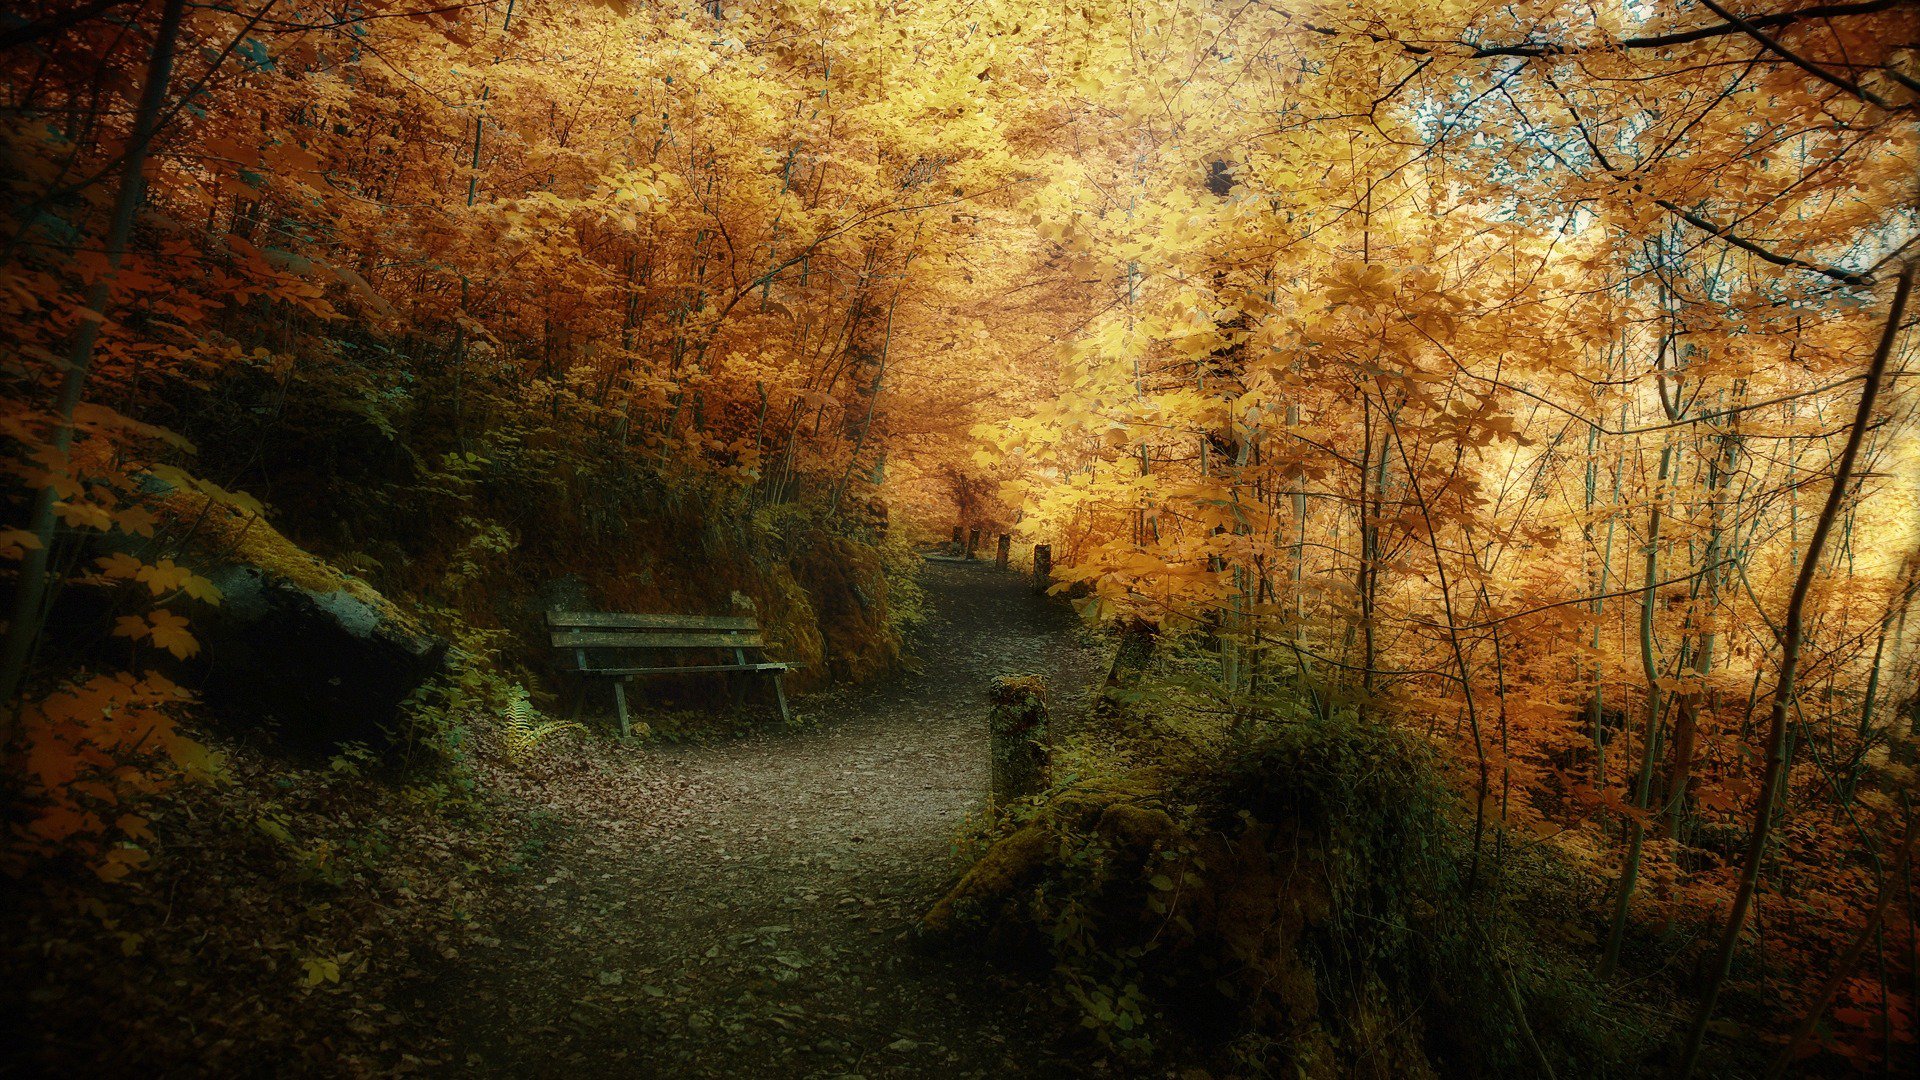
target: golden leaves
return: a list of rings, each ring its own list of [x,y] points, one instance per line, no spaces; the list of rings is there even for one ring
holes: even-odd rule
[[[95,503],[69,500],[59,500],[54,505],[54,511],[59,520],[71,527],[103,531],[110,529],[113,523],[112,515],[108,509]]]
[[[170,559],[163,559],[154,564],[148,564],[128,553],[118,552],[95,559],[95,565],[104,578],[130,580],[145,584],[154,596],[159,597],[178,589],[191,598],[213,604],[220,603],[221,592],[211,581],[194,573]]]
[[[134,615],[120,616],[116,621],[112,635],[136,640],[147,640],[182,660],[199,653],[201,646],[187,629],[188,620],[165,609],[157,609],[144,616]]]
[[[1330,302],[1355,306],[1370,311],[1391,299],[1395,290],[1396,275],[1389,267],[1376,263],[1343,262],[1335,264],[1329,272],[1325,295]]]
[[[42,549],[43,545],[37,536],[26,530],[17,528],[0,529],[0,558],[18,560],[25,557],[25,551]]]

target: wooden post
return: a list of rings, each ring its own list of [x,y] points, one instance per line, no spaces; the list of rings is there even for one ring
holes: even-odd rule
[[[631,728],[626,698],[626,678],[616,678],[613,682],[613,689],[622,738],[631,737]]]
[[[576,668],[580,675],[575,681],[577,685],[573,708],[570,712],[569,720],[577,720],[580,713],[583,708],[591,680],[587,677],[588,667],[587,655],[584,648],[575,648],[574,653]]]
[[[990,692],[989,732],[992,800],[998,806],[1042,791],[1047,787],[1050,762],[1048,719],[1044,680],[1038,676],[1006,676],[997,679]]]
[[[965,550],[965,557],[970,560],[975,559],[980,537],[980,531],[977,527],[969,530]]]
[[[1035,544],[1033,556],[1033,591],[1044,593],[1050,586],[1051,572],[1051,544]]]
[[[1119,629],[1119,643],[1105,683],[1108,689],[1130,689],[1136,686],[1151,660],[1157,637],[1158,628],[1137,617],[1126,620]]]
[[[954,525],[952,532],[952,537],[951,544],[956,553],[962,549],[963,545],[963,526],[959,525]]]
[[[996,561],[996,567],[1001,570],[1005,570],[1009,567],[1010,555],[1010,535],[1001,533],[998,538]]]
[[[770,672],[781,717],[783,723],[791,724],[792,720],[786,695],[784,691],[783,681],[784,669],[775,669]]]

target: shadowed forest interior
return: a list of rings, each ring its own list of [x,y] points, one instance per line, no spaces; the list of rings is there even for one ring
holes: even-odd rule
[[[1920,333],[1920,8],[1901,0],[1348,0],[25,0],[0,13],[0,595],[5,1009],[29,1035],[6,1075],[1553,1077],[1913,1075],[1920,1066],[1920,772]]]

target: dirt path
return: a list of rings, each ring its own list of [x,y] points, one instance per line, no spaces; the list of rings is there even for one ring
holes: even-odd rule
[[[1053,1052],[1032,990],[997,982],[981,959],[915,946],[906,930],[959,870],[951,843],[963,819],[981,806],[985,791],[984,690],[998,674],[1040,672],[1054,689],[1056,716],[1077,715],[1099,663],[1066,611],[1031,598],[1021,579],[980,564],[932,563],[925,578],[935,616],[915,649],[923,670],[876,688],[799,702],[806,725],[707,746],[646,751],[613,770],[587,768],[545,781],[589,805],[627,810],[555,814],[540,850],[530,850],[507,916],[460,953],[442,987],[443,1030],[454,1073],[538,1076],[888,1077],[1057,1076],[1069,1069]]]

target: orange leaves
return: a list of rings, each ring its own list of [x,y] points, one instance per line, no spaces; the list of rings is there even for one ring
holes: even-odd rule
[[[155,596],[160,596],[173,589],[183,587],[192,576],[190,572],[169,560],[163,560],[158,564],[141,567],[135,574],[135,579],[146,584]]]
[[[1653,824],[1653,818],[1648,812],[1627,802],[1615,787],[1607,786],[1598,790],[1577,781],[1568,781],[1569,793],[1574,803],[1585,813],[1598,811],[1637,821],[1644,826]]]
[[[1695,801],[1698,808],[1711,813],[1733,815],[1744,814],[1750,810],[1757,792],[1757,784],[1749,778],[1735,776],[1727,778],[1716,784],[1702,786],[1695,795]]]
[[[109,407],[95,403],[83,402],[74,407],[73,422],[77,430],[107,437],[117,436],[155,442],[190,454],[194,452],[193,444],[182,436],[165,428],[137,420]]]
[[[96,559],[96,565],[104,576],[111,578],[135,579],[145,565],[141,560],[129,554],[117,552],[113,554]]]
[[[0,529],[0,558],[16,560],[23,558],[27,550],[37,550],[43,547],[38,537],[25,530],[17,528]]]
[[[187,659],[200,651],[200,645],[187,629],[188,620],[164,609],[156,609],[143,617],[135,615],[121,616],[116,621],[112,635],[137,641],[149,640],[157,647],[164,649],[179,659]]]
[[[135,847],[120,847],[107,850],[93,866],[95,874],[103,880],[109,882],[118,881],[149,861],[150,857],[146,851]]]
[[[162,675],[123,673],[87,676],[20,706],[18,740],[11,765],[22,779],[25,818],[14,826],[5,859],[17,871],[27,859],[50,857],[64,851],[82,856],[103,880],[117,881],[146,863],[148,854],[136,845],[154,840],[150,819],[133,807],[179,775],[209,776],[218,766],[205,747],[177,733],[173,713],[190,695]]]
[[[156,516],[147,508],[139,506],[127,506],[112,512],[113,528],[128,535],[148,537],[153,536],[157,522]]]
[[[168,559],[163,559],[155,564],[148,564],[127,553],[117,553],[95,559],[95,564],[102,576],[109,579],[131,580],[144,584],[156,598],[177,590],[194,599],[218,605],[222,594],[211,582]]]
[[[320,173],[323,167],[320,158],[284,132],[281,137],[261,151],[260,159],[267,167],[284,176],[304,176]]]
[[[222,594],[210,581],[167,558],[151,565],[124,551],[95,559],[95,565],[101,580],[134,582],[142,585],[156,598],[184,595],[206,603],[219,604]],[[171,654],[183,661],[198,653],[201,647],[189,630],[187,618],[164,608],[156,608],[144,614],[121,615],[117,618],[112,632],[113,636],[150,644]]]
[[[91,502],[61,500],[54,503],[54,511],[60,521],[70,527],[103,531],[110,529],[113,523],[112,513],[106,508]]]
[[[188,620],[163,609],[157,609],[149,614],[148,620],[152,627],[150,638],[155,645],[165,649],[180,659],[185,659],[200,651],[200,645],[187,630]]]
[[[205,157],[215,158],[242,168],[252,168],[261,164],[262,158],[260,147],[226,136],[217,135],[203,141],[200,145],[200,151]],[[250,193],[257,194],[252,188],[247,188]]]
[[[373,289],[364,277],[350,268],[340,265],[323,265],[325,270],[348,287],[350,291],[371,306],[375,312],[383,316],[391,316],[395,314],[395,309]]]

